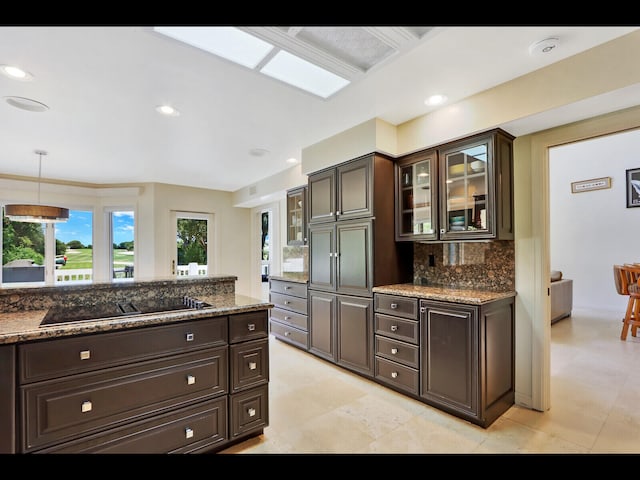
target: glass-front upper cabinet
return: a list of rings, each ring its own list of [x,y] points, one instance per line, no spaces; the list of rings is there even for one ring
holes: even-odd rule
[[[396,241],[411,240],[430,240],[438,238],[437,209],[437,182],[436,155],[435,150],[429,150],[410,155],[397,161],[395,170],[396,200]]]
[[[303,186],[287,191],[287,244],[290,246],[307,244],[307,235],[306,192],[307,188]]]
[[[438,150],[440,173],[439,179],[440,201],[440,240],[481,239],[513,239],[513,227],[512,206],[513,202],[512,143],[513,137],[501,130],[497,129],[485,134],[481,134],[444,146]]]

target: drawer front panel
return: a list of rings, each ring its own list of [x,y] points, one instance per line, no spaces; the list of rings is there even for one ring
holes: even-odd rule
[[[308,313],[307,301],[306,297],[305,299],[275,293],[271,293],[270,296],[271,303],[272,303],[277,307],[284,309],[289,310],[305,315]]]
[[[289,324],[290,325],[308,332],[308,316],[297,313],[292,312],[278,308],[272,308],[270,311],[271,320],[275,320],[281,323]]]
[[[375,378],[380,381],[411,393],[415,395],[419,394],[419,375],[418,370],[405,366],[376,356],[375,361]]]
[[[227,396],[223,396],[213,401],[202,403],[195,407],[191,407],[133,424],[125,428],[118,428],[96,435],[50,448],[37,451],[36,453],[91,453],[140,454],[162,454],[196,448],[206,445],[222,444],[227,438]]]
[[[271,333],[277,338],[297,346],[307,351],[309,347],[309,341],[308,332],[300,330],[289,325],[278,322],[272,319],[270,323]]]
[[[416,320],[418,319],[418,299],[416,298],[397,296],[392,295],[375,293],[374,296],[374,310],[377,312],[393,315]]]
[[[231,377],[231,392],[234,393],[252,387],[267,383],[269,378],[269,360],[268,339],[259,340],[232,345],[230,349]]]
[[[388,359],[417,369],[419,366],[419,349],[417,346],[391,339],[376,335],[375,340],[375,349],[376,355],[384,357]]]
[[[24,383],[64,376],[166,355],[181,353],[188,350],[226,345],[227,341],[227,316],[137,329],[129,329],[121,332],[105,333],[22,344],[18,346],[20,383]]]
[[[107,371],[78,375],[64,379],[28,385],[21,388],[21,403],[23,415],[22,435],[24,452],[37,447],[87,434],[108,426],[113,426],[178,406],[188,402],[228,393],[227,360],[227,347],[212,349],[140,363],[133,366],[114,368]]]
[[[231,419],[230,423],[231,427],[231,439],[268,426],[269,417],[268,404],[268,386],[266,385],[248,391],[232,395],[231,398]]]
[[[268,310],[253,312],[231,315],[229,317],[229,343],[234,343],[268,337]]]
[[[307,285],[298,283],[275,280],[270,280],[270,292],[273,293],[273,292],[307,299]]]
[[[419,340],[419,322],[411,320],[404,319],[397,317],[375,313],[375,333],[417,345]]]

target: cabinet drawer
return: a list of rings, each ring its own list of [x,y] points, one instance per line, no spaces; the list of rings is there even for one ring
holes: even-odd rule
[[[307,316],[307,300],[305,297],[304,299],[275,293],[270,293],[270,300],[276,307],[296,312]]]
[[[181,353],[189,350],[226,345],[227,341],[227,315],[202,320],[181,322],[153,327],[148,327],[111,333],[105,333],[22,344],[18,346],[19,362],[19,381],[24,383],[53,378],[119,365],[166,355]]]
[[[230,346],[231,379],[231,392],[233,393],[268,382],[269,376],[269,362],[268,339],[240,343]]]
[[[268,310],[229,315],[229,343],[234,343],[268,337]]]
[[[418,298],[397,296],[377,293],[374,296],[374,308],[376,312],[418,320]]]
[[[404,319],[397,317],[375,313],[375,333],[404,341],[417,345],[419,337],[419,322],[411,320]]]
[[[378,357],[375,357],[375,378],[380,381],[411,393],[417,395],[419,391],[419,375],[418,370]]]
[[[308,350],[308,332],[300,330],[289,325],[278,322],[271,319],[270,325],[271,333],[277,338],[284,341],[304,349],[304,350]]]
[[[275,320],[281,323],[290,325],[302,330],[308,331],[308,316],[301,314],[278,308],[272,308],[270,311],[270,317],[271,321]]]
[[[268,384],[248,391],[232,395],[230,400],[231,404],[230,413],[231,417],[230,426],[231,430],[230,435],[230,439],[261,429],[268,426],[269,415],[268,404]]]
[[[375,354],[388,359],[417,369],[419,365],[419,350],[418,346],[376,335],[375,340]]]
[[[270,280],[270,292],[275,293],[284,294],[307,299],[307,284],[296,283],[276,280]]]
[[[99,430],[140,419],[151,414],[158,414],[196,400],[210,398],[228,392],[228,347],[225,346],[126,366],[113,368],[99,372],[75,375],[62,379],[31,384],[20,388],[21,399],[23,452],[55,442],[70,440],[81,435],[93,433]]]
[[[41,450],[35,453],[79,453],[158,454],[175,453],[225,442],[227,438],[227,397],[226,395],[209,402],[203,403],[139,422],[123,428],[118,428],[76,441]]]

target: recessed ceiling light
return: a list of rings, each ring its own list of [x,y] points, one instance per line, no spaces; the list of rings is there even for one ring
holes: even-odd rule
[[[11,96],[3,97],[8,104],[12,106],[23,110],[35,112],[43,112],[49,110],[49,107],[43,103],[27,98],[23,97]]]
[[[261,157],[266,155],[270,153],[269,150],[262,148],[253,148],[249,150],[249,154],[252,156],[257,157]]]
[[[443,103],[447,100],[446,96],[440,94],[436,94],[429,97],[429,98],[425,100],[425,104],[431,106],[433,106],[438,105]]]
[[[33,79],[33,75],[26,71],[18,67],[10,65],[0,65],[0,72],[6,76],[13,79],[23,81],[29,81]]]
[[[297,159],[292,157],[286,160],[287,163],[293,164],[297,163]]]
[[[160,105],[156,107],[156,111],[161,114],[167,116],[179,116],[180,112],[173,107],[169,105]]]

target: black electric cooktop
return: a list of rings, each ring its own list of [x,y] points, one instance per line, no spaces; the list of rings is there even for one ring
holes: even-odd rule
[[[95,320],[114,317],[126,317],[143,314],[167,312],[178,310],[197,309],[212,306],[206,302],[188,297],[179,297],[181,298],[157,299],[137,302],[108,302],[85,306],[55,307],[50,308],[40,325],[48,325],[82,321]]]

